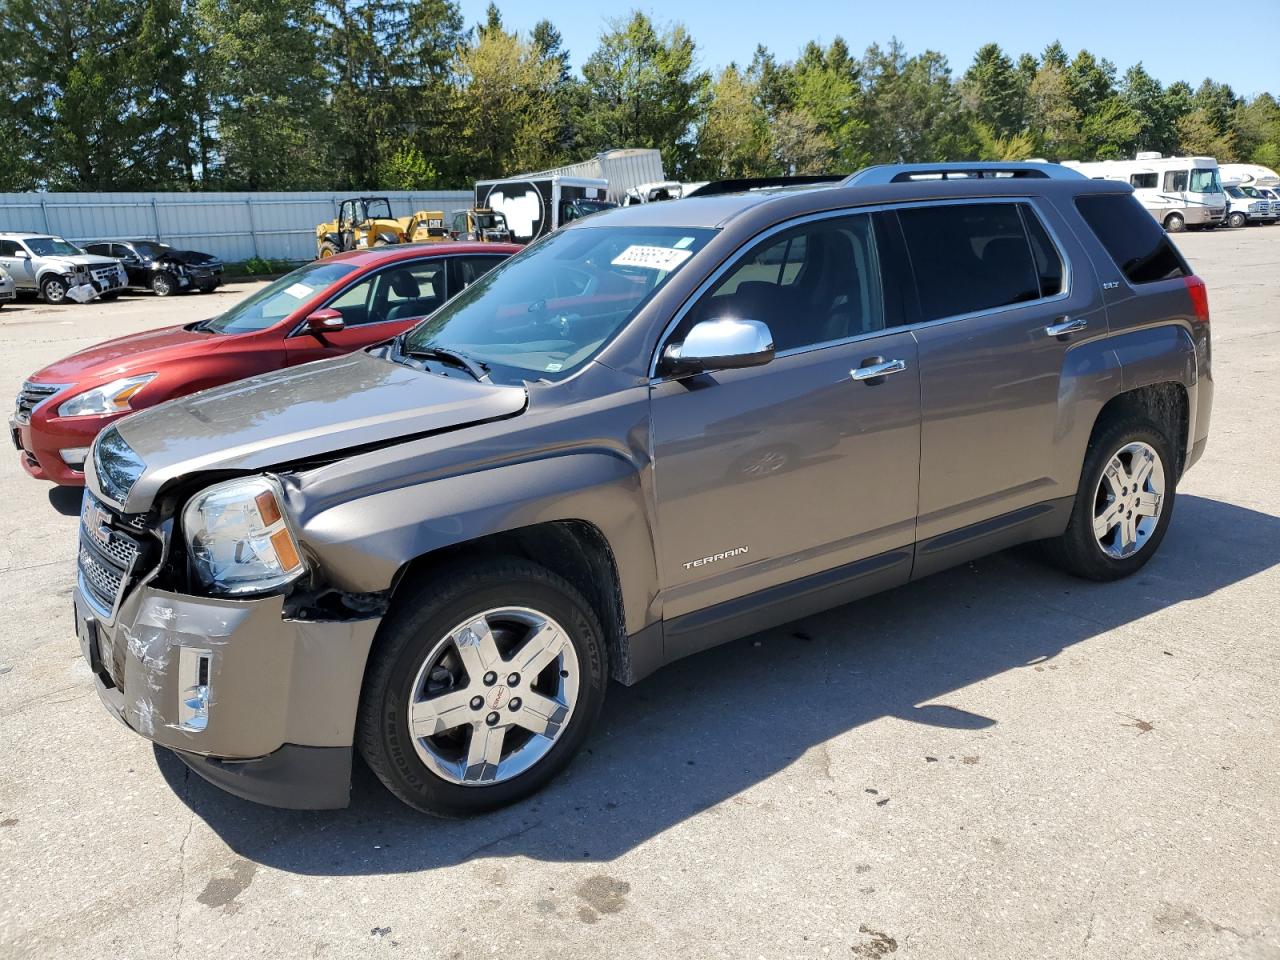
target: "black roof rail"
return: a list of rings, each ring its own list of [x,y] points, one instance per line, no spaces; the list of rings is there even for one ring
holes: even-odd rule
[[[886,164],[867,167],[842,180],[842,186],[861,185],[879,185],[927,180],[1016,178],[1065,180],[1086,179],[1079,172],[1057,164],[1036,161],[1018,162],[965,162],[894,164]]]
[[[838,184],[847,178],[842,174],[830,175],[806,175],[726,179],[708,182],[695,190],[683,194],[683,198],[698,196],[708,196],[771,188],[815,186],[825,184]]]

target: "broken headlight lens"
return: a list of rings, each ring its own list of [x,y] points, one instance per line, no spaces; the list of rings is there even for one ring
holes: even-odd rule
[[[192,567],[199,580],[213,593],[228,595],[258,593],[282,586],[295,580],[305,569],[297,543],[286,521],[282,507],[283,495],[278,483],[267,477],[249,477],[216,484],[193,496],[183,511],[183,526]]]

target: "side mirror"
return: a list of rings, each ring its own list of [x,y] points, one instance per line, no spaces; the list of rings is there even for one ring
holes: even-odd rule
[[[342,330],[346,326],[343,316],[338,310],[330,308],[322,308],[311,313],[306,319],[306,329],[309,333],[320,336]]]
[[[26,260],[30,260],[30,255],[27,251],[22,249],[18,249],[14,255],[17,259]]]
[[[752,320],[719,319],[700,322],[693,327],[682,343],[669,345],[663,355],[664,366],[669,373],[687,374],[719,369],[731,369],[751,367],[769,363],[776,355],[773,338],[766,324]]]

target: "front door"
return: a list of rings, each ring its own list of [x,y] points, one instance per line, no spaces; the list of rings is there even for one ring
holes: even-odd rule
[[[680,617],[700,621],[711,611],[733,611],[736,605],[782,599],[758,625],[788,619],[786,599],[852,583],[865,574],[875,574],[867,592],[908,578],[915,523],[919,445],[919,382],[915,341],[909,332],[895,330],[902,314],[880,285],[883,241],[868,214],[823,218],[768,235],[730,266],[696,302],[664,344],[678,342],[696,322],[723,317],[758,320],[770,327],[778,354],[765,366],[656,381],[651,389],[652,438],[663,606],[669,656],[683,655],[723,639],[714,629],[680,630]],[[872,364],[885,373],[865,376]]]
[[[447,299],[448,287],[447,268],[448,258],[436,258],[394,264],[358,280],[326,303],[325,307],[338,310],[344,317],[344,329],[316,335],[301,329],[286,341],[286,351],[289,364],[296,364],[347,353],[399,335],[436,310]]]
[[[0,239],[0,264],[13,278],[17,289],[35,290],[35,272],[32,267],[32,261],[26,252],[16,240]]]
[[[1002,521],[1035,520],[1036,510],[1048,502],[1075,494],[1080,459],[1063,456],[1058,448],[1066,433],[1063,412],[1064,367],[1069,373],[1072,347],[1107,333],[1106,314],[1090,264],[1070,230],[1058,222],[1052,209],[1029,201],[933,204],[903,208],[897,213],[914,268],[922,324],[915,329],[919,345],[922,415],[920,507],[916,572],[920,576],[956,560],[941,545],[967,550],[966,538],[954,532],[980,523],[974,534],[997,535]]]

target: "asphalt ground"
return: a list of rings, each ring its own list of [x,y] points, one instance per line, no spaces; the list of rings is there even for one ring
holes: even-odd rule
[[[1003,553],[868,600],[732,644],[668,667],[634,688],[611,687],[601,725],[569,772],[532,801],[474,821],[437,821],[409,812],[359,768],[349,810],[307,814],[262,808],[220,793],[116,723],[99,704],[70,622],[77,501],[25,476],[12,450],[0,465],[0,958],[290,957],[571,958],[585,957],[1100,958],[1280,958],[1280,623],[1280,226],[1182,235],[1176,240],[1210,286],[1217,390],[1209,450],[1182,482],[1172,525],[1158,556],[1135,578],[1111,585],[1084,584],[1045,567],[1026,549]],[[209,315],[249,288],[234,284],[218,294],[49,308],[32,300],[0,310],[0,394],[13,396],[26,373],[100,338]]]

